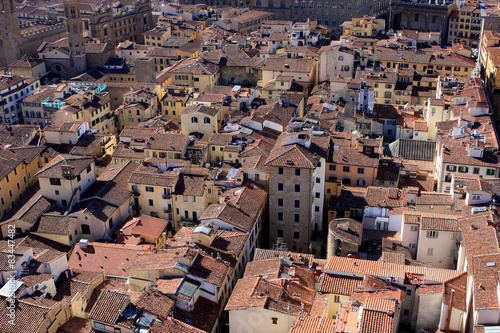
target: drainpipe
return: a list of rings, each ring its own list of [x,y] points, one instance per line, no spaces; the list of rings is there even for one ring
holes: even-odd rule
[[[451,292],[450,302],[448,311],[448,315],[446,328],[446,332],[450,331],[449,330],[450,323],[451,321],[452,307],[455,291],[456,290],[452,289]]]

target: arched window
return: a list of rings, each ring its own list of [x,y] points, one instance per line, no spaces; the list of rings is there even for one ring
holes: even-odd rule
[[[312,8],[314,7],[314,2],[313,1],[309,1],[309,7]]]
[[[304,8],[306,7],[306,1],[302,1],[301,3],[301,7]]]
[[[386,99],[387,98],[391,98],[392,97],[392,93],[388,91],[386,91],[384,95]]]
[[[198,123],[198,118],[196,117],[192,117],[191,119],[192,123]]]
[[[343,59],[344,61],[343,56],[339,56],[338,59],[339,61],[343,61]]]
[[[210,124],[211,122],[210,118],[209,117],[205,117],[204,119],[204,123],[206,124]]]

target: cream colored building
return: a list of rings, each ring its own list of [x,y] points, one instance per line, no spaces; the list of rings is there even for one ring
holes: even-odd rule
[[[181,133],[185,135],[192,135],[199,136],[201,140],[208,141],[212,134],[219,132],[222,119],[222,113],[219,109],[206,106],[202,104],[195,104],[189,106],[182,111],[181,116],[181,123],[182,129]]]

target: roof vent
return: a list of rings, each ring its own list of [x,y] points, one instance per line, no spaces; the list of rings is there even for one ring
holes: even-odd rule
[[[487,262],[486,265],[486,267],[492,267],[496,266],[496,263],[494,262]]]
[[[88,243],[89,243],[88,239],[82,239],[79,241],[79,245],[81,249],[87,249],[88,247]]]

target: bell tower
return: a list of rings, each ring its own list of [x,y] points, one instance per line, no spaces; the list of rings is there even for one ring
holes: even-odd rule
[[[22,40],[20,32],[17,10],[16,9],[14,0],[1,0],[0,17],[0,36],[1,40],[0,59],[0,67],[6,67],[10,64],[20,59],[22,55]]]
[[[63,0],[67,33],[70,55],[70,67],[68,71],[69,78],[85,72],[87,69],[87,65],[83,33],[82,21],[80,15],[79,0]]]

